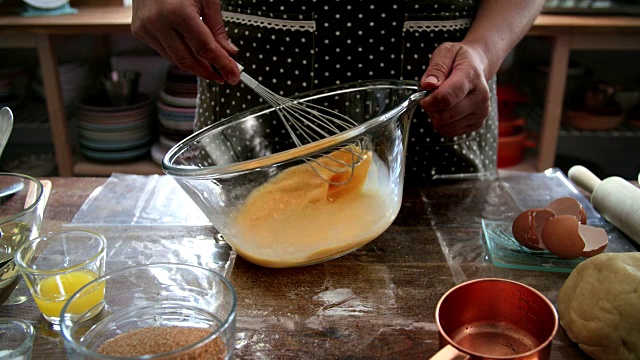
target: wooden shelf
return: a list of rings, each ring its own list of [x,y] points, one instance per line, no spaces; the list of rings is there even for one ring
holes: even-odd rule
[[[73,167],[73,172],[75,176],[109,176],[113,173],[133,174],[144,175],[162,175],[164,174],[159,164],[156,163],[149,159],[145,159],[132,162],[122,163],[104,163],[94,162],[83,159],[76,162]]]
[[[628,16],[604,16],[582,15],[567,15],[539,14],[527,35],[540,36],[566,34],[579,34],[583,35],[592,33],[603,34],[610,33],[621,34],[629,32],[632,33],[637,33],[640,26],[640,17]]]
[[[84,6],[82,7],[76,7],[79,13],[75,14],[52,16],[44,16],[26,17],[11,15],[0,16],[0,29],[2,33],[12,32],[38,34],[81,34],[89,32],[94,33],[130,32],[132,10],[130,7],[118,6]]]
[[[640,137],[640,128],[632,128],[627,126],[623,126],[618,129],[614,130],[580,130],[562,127],[559,133],[559,136],[568,137],[596,137],[619,138],[630,138],[628,137],[636,138]]]

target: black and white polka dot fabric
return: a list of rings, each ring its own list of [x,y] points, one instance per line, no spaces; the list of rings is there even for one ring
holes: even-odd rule
[[[223,2],[223,14],[229,36],[240,50],[236,60],[245,66],[247,72],[266,88],[287,97],[315,89],[362,80],[383,79],[419,80],[428,66],[428,59],[440,43],[461,41],[471,24],[476,11],[477,0],[420,1],[416,0],[394,1],[322,0],[230,0]],[[405,178],[407,182],[423,182],[427,180],[447,178],[488,178],[496,175],[497,129],[497,109],[495,79],[490,82],[492,97],[490,114],[483,128],[463,136],[442,137],[434,131],[425,113],[420,109],[415,111],[410,129]],[[244,85],[219,85],[212,81],[200,80],[199,85],[198,108],[194,125],[197,130],[230,116],[265,103],[260,97]]]

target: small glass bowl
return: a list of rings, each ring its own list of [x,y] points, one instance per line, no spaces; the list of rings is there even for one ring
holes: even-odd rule
[[[92,280],[104,275],[105,271],[106,253],[107,242],[103,235],[88,230],[76,229],[52,232],[25,242],[16,252],[14,260],[44,318],[55,325],[59,323],[61,310],[65,303],[78,289]],[[104,288],[97,288],[95,292],[88,293],[70,309],[77,312],[82,313],[89,308],[95,309],[94,314],[99,311],[98,305],[102,303]]]
[[[228,280],[216,272],[199,266],[170,263],[156,263],[125,268],[105,275],[89,283],[72,295],[63,308],[61,315],[61,332],[68,357],[75,359],[112,359],[135,358],[153,359],[180,358],[230,359],[233,354],[236,334],[236,296],[234,288]],[[82,301],[83,295],[103,286],[105,290],[104,307],[96,316],[92,308],[79,315],[68,310],[78,301]],[[141,348],[140,344],[151,344],[147,347]]]
[[[10,360],[14,359],[27,360],[31,358],[32,347],[35,335],[35,333],[32,325],[25,320],[14,318],[0,318],[0,360]]]

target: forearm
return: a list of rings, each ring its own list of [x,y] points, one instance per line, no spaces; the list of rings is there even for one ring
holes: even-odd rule
[[[483,0],[480,4],[474,21],[465,38],[462,42],[470,47],[478,49],[484,56],[484,75],[487,80],[495,75],[501,63],[514,46],[522,39],[538,15],[545,0]]]

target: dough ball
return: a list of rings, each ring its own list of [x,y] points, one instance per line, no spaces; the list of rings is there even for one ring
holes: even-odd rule
[[[558,297],[558,310],[560,323],[570,337],[579,347],[596,360],[607,359],[640,359],[640,253],[603,253],[588,259],[581,263],[574,269],[561,288]]]

